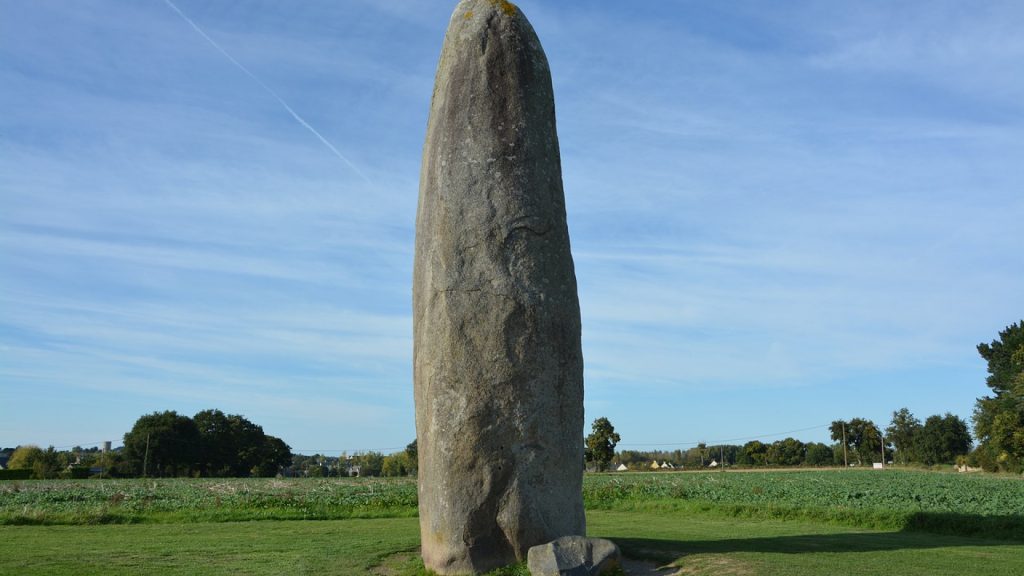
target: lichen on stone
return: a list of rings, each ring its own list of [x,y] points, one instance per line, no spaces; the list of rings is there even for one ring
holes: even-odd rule
[[[514,4],[505,0],[491,0],[492,4],[500,8],[506,14],[510,16],[514,16],[516,14],[517,8]]]

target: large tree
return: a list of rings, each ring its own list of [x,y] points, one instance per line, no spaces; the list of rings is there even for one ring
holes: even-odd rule
[[[587,461],[594,463],[598,471],[605,470],[614,457],[616,445],[621,439],[619,434],[615,432],[614,427],[606,417],[601,417],[594,420],[592,424],[592,432],[585,440],[586,449],[585,454]]]
[[[846,446],[850,453],[849,458],[864,464],[870,463],[882,457],[882,438],[880,428],[874,424],[870,419],[854,418],[848,421],[836,420],[829,426],[832,440],[842,443],[845,435]]]
[[[149,476],[177,476],[188,475],[197,468],[199,457],[199,432],[193,420],[174,411],[165,411],[144,415],[138,419],[130,432],[124,435],[124,454],[134,473]]]
[[[919,433],[916,448],[921,462],[928,465],[939,464],[953,464],[958,456],[965,455],[971,450],[971,439],[966,422],[960,418],[947,412],[944,416],[934,415],[927,418]]]
[[[34,464],[43,457],[43,451],[40,447],[33,445],[26,445],[18,447],[14,450],[7,463],[8,469],[32,469]]]
[[[893,413],[892,422],[886,430],[887,438],[894,446],[896,450],[896,457],[904,465],[909,462],[919,460],[914,451],[917,436],[921,429],[921,422],[905,407]]]
[[[806,445],[805,464],[809,466],[827,466],[832,464],[834,455],[831,447],[822,443],[810,443]]]
[[[291,465],[293,457],[289,445],[279,438],[266,434],[259,460],[252,471],[255,476],[266,477],[275,476],[285,468]]]
[[[743,445],[738,457],[738,463],[743,465],[750,466],[767,465],[767,458],[768,446],[757,440],[752,440]]]
[[[978,351],[988,364],[988,375],[986,383],[994,394],[978,399],[973,416],[975,433],[979,443],[978,454],[979,460],[986,469],[1019,472],[1024,470],[1024,320],[1009,326],[999,333],[999,338],[988,344],[978,344]]]
[[[268,444],[268,438],[261,426],[257,425],[240,415],[227,415],[217,409],[200,411],[193,418],[199,432],[200,440],[200,461],[203,473],[209,476],[236,477],[244,477],[272,470],[276,473],[276,462],[264,462],[273,447]]]
[[[800,466],[805,460],[806,447],[804,443],[792,437],[788,437],[783,440],[779,440],[768,446],[767,453],[767,460],[770,465],[777,466]]]

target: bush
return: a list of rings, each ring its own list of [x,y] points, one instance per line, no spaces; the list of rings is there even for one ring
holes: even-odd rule
[[[0,481],[5,480],[26,480],[31,479],[33,471],[30,469],[7,469],[3,470],[0,470]]]

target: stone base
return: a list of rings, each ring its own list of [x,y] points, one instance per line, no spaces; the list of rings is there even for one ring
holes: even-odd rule
[[[545,544],[531,547],[528,552],[528,566],[531,576],[599,576],[611,573],[621,566],[621,554],[617,546],[609,540],[579,536],[566,536]]]

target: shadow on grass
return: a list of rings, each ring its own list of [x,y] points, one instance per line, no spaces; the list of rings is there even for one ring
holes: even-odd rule
[[[909,516],[903,528],[903,532],[915,533],[922,532],[937,534],[978,538],[990,538],[1000,540],[1010,540],[1024,543],[1024,516],[1018,515],[987,516],[952,513],[918,512]]]
[[[683,540],[610,537],[620,548],[625,556],[667,562],[671,562],[685,555],[702,554],[723,554],[743,552],[789,554],[820,553],[865,553],[917,549],[934,549],[966,546],[977,547],[991,547],[1023,544],[1017,541],[984,539],[922,532],[904,531],[900,532],[856,532],[832,534],[817,534],[707,540]]]

